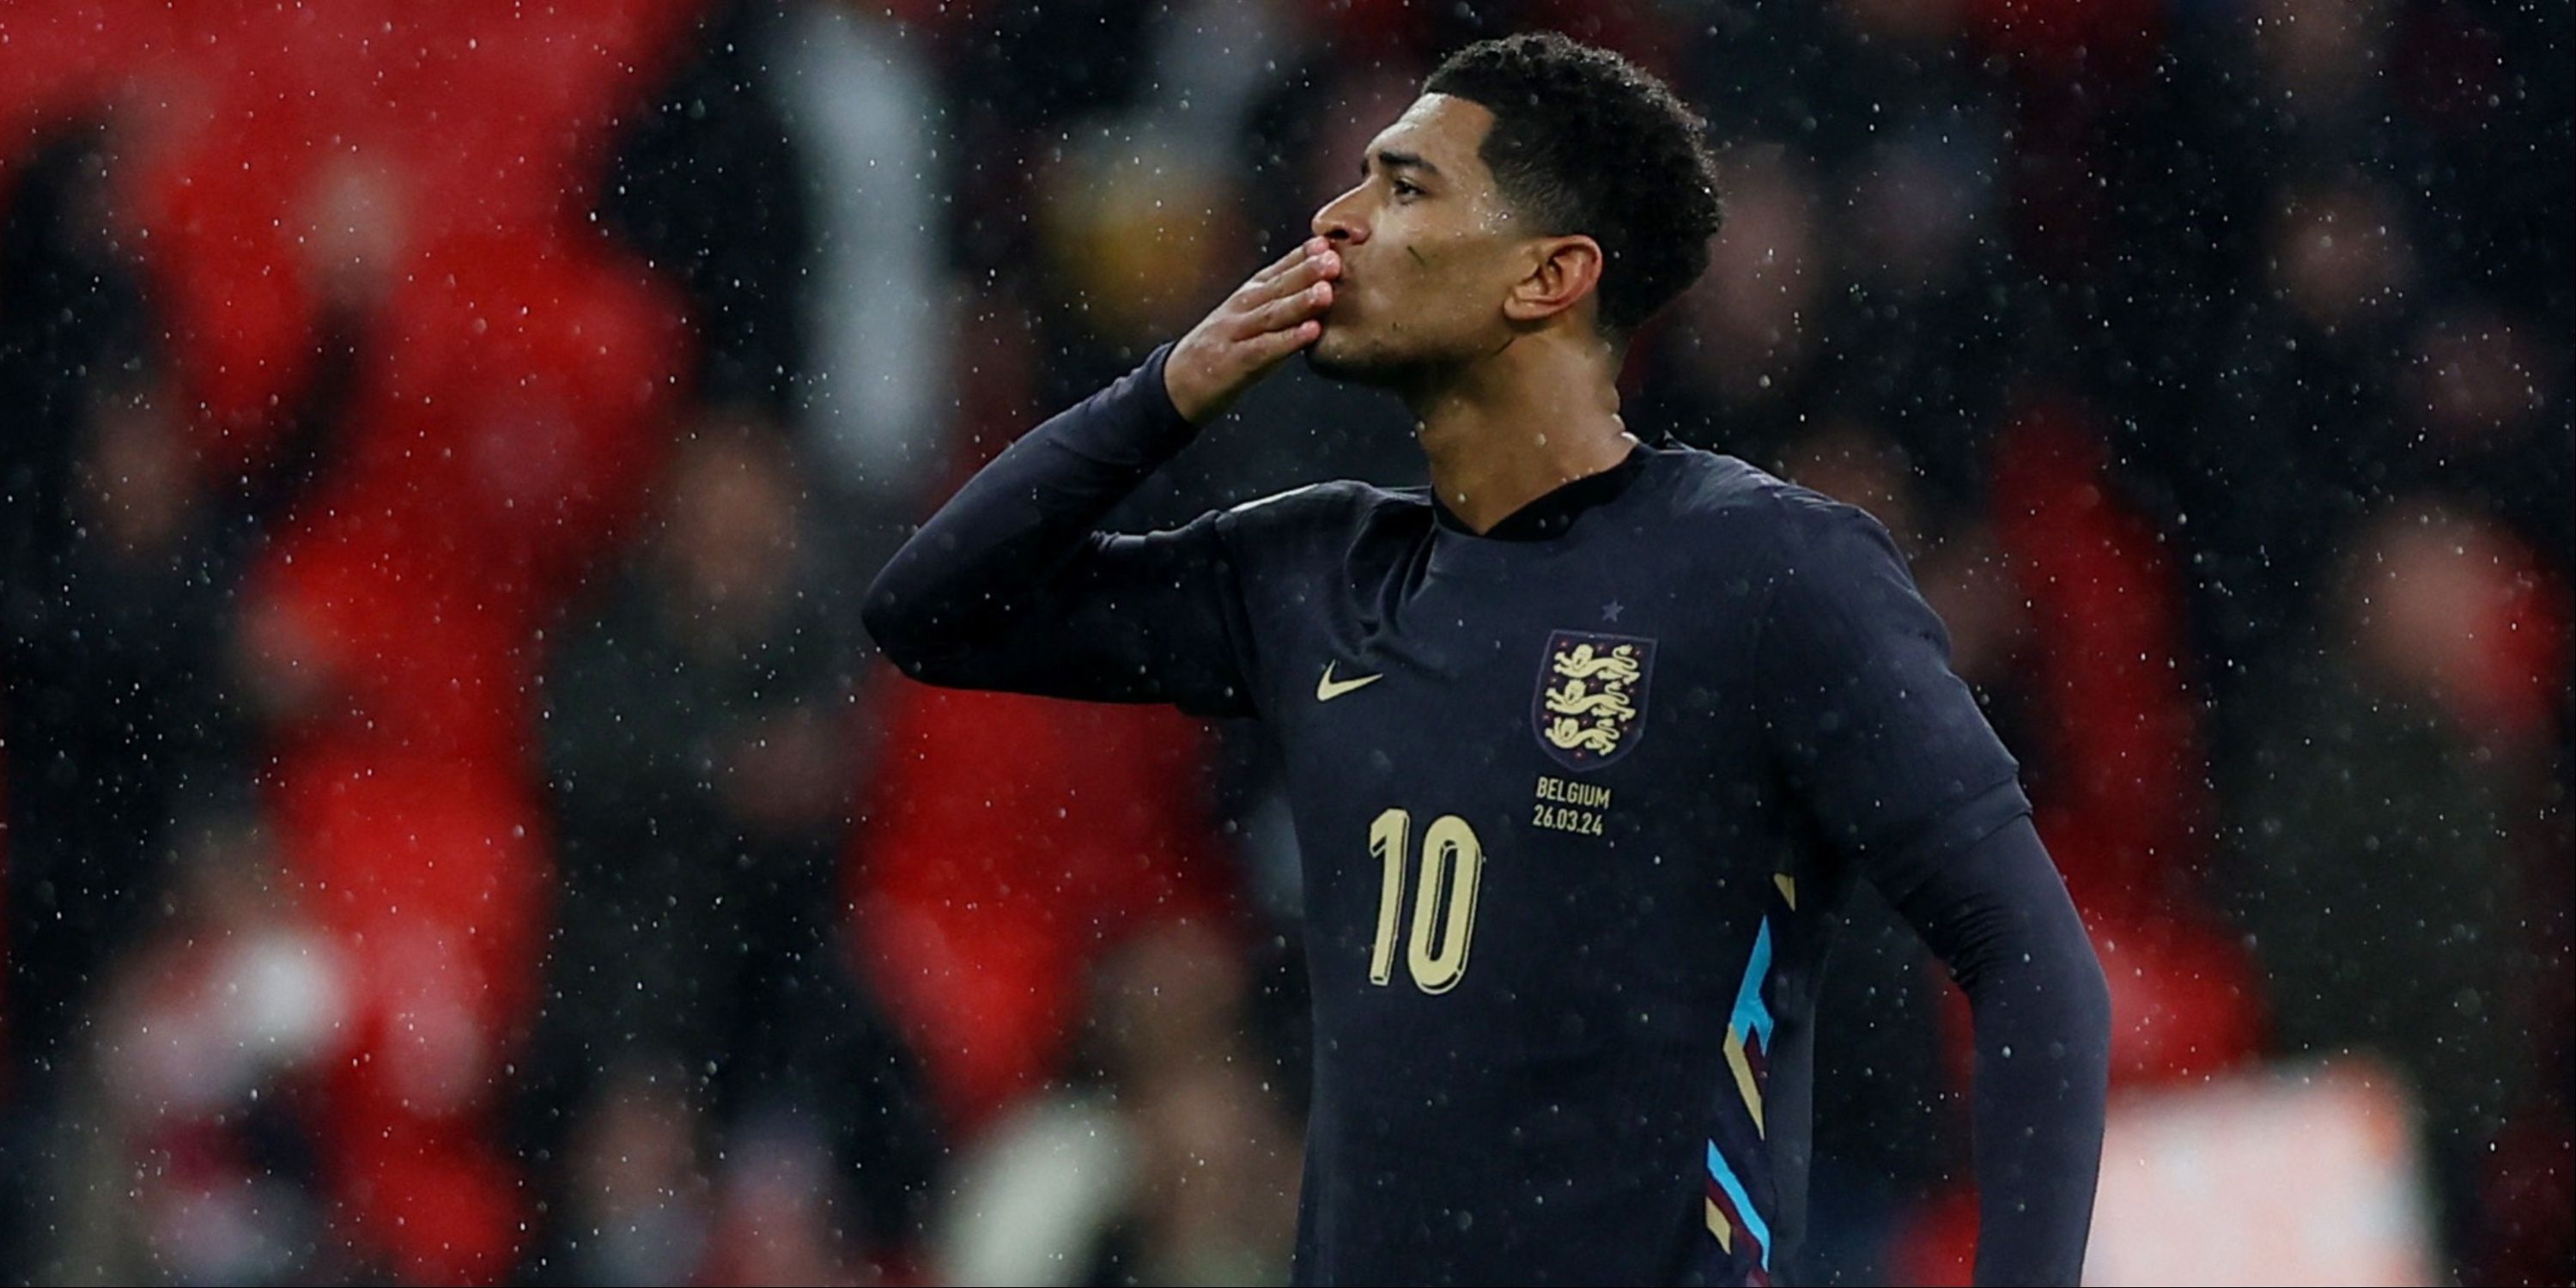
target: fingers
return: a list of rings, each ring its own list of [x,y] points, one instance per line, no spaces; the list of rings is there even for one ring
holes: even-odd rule
[[[1333,289],[1330,282],[1318,281],[1281,295],[1243,314],[1236,332],[1238,337],[1247,338],[1292,328],[1330,307]]]
[[[1341,265],[1338,254],[1328,251],[1292,268],[1264,289],[1273,298],[1282,297],[1338,277]]]
[[[1243,347],[1251,353],[1257,363],[1265,367],[1282,359],[1311,343],[1321,335],[1321,323],[1311,318],[1282,330],[1268,332],[1251,337],[1243,342]]]
[[[1247,286],[1265,285],[1325,249],[1328,244],[1323,237],[1310,237],[1278,259],[1255,273],[1247,282]]]
[[[1328,276],[1339,271],[1339,256],[1324,237],[1310,239],[1280,261],[1275,262],[1247,281],[1239,294],[1247,292],[1254,297],[1265,298],[1276,292],[1293,291],[1323,275]]]
[[[1227,306],[1227,333],[1238,339],[1277,330],[1330,308],[1336,288],[1333,282],[1340,270],[1338,256],[1329,251],[1301,261],[1265,284],[1248,284]]]
[[[1325,238],[1313,237],[1245,283],[1224,311],[1234,314],[1224,332],[1241,341],[1295,331],[1301,323],[1330,307],[1334,289],[1331,282],[1340,272],[1340,257]]]
[[[1314,237],[1254,275],[1180,339],[1164,368],[1165,386],[1175,405],[1193,424],[1204,424],[1293,353],[1319,339],[1323,328],[1318,315],[1330,307],[1341,265],[1339,253],[1326,238]]]
[[[1269,281],[1308,259],[1321,248],[1325,239],[1318,237],[1310,238],[1293,248],[1279,259],[1263,267],[1247,280],[1246,285],[1259,285]]]

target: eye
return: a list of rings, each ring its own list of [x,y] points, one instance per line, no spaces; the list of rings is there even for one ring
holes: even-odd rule
[[[1393,179],[1390,186],[1399,197],[1420,195],[1422,190],[1409,182],[1401,179]]]

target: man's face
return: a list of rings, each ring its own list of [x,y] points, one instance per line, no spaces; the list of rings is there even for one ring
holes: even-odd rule
[[[1320,337],[1305,352],[1314,369],[1330,378],[1399,384],[1405,374],[1496,351],[1511,339],[1502,301],[1533,268],[1532,235],[1503,202],[1478,151],[1494,119],[1488,109],[1467,99],[1428,93],[1372,140],[1359,164],[1359,182],[1316,212],[1311,229],[1332,242],[1344,263]]]

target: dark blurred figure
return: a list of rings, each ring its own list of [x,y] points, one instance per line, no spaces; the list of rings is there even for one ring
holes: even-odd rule
[[[1818,406],[1825,344],[1820,317],[1834,289],[1834,252],[1818,178],[1804,154],[1776,142],[1756,141],[1737,145],[1720,156],[1726,221],[1712,245],[1709,268],[1678,300],[1657,352],[1646,358],[1661,377],[1621,412],[1634,433],[1650,441],[1664,433],[1768,467],[1776,465]]]
[[[1844,287],[1823,301],[1830,370],[1820,383],[1833,406],[1880,426],[1905,458],[1928,530],[1945,529],[1981,501],[1991,442],[2010,395],[2020,327],[2030,315],[2027,289],[2012,270],[1995,213],[2003,144],[2001,124],[1989,116],[1943,116],[1899,130],[1854,158],[1833,233]]]
[[[2539,321],[2484,295],[2468,294],[2430,310],[2410,340],[2400,381],[2399,416],[2410,432],[2414,468],[2426,482],[2505,522],[2564,578],[2576,574],[2576,454],[2576,410],[2569,399],[2576,358],[2564,336],[2553,337]]]
[[[238,741],[223,700],[219,649],[239,545],[207,502],[167,384],[140,364],[94,387],[78,434],[68,517],[73,530],[48,572],[12,579],[5,694],[0,694],[10,774],[9,1033],[24,1091],[40,1087],[89,998],[95,974],[124,947],[162,885],[167,827],[182,794],[218,775]]]
[[[200,765],[213,675],[208,648],[220,606],[200,565],[214,553],[179,407],[140,342],[143,307],[111,194],[112,137],[101,127],[79,126],[51,140],[19,177],[0,236],[0,401],[10,420],[0,439],[0,539],[0,747],[5,747],[10,975],[4,1004],[16,1095],[38,1092],[96,970],[129,930],[177,790]]]
[[[648,112],[626,125],[597,209],[605,225],[671,276],[688,300],[700,397],[753,404],[788,428],[820,501],[809,521],[859,568],[889,556],[942,468],[953,404],[958,298],[951,275],[952,224],[962,220],[950,173],[962,163],[948,127],[953,105],[938,94],[934,19],[830,0],[714,0],[692,23],[689,48]]]
[[[646,112],[627,127],[600,194],[599,214],[607,226],[672,275],[689,300],[700,371],[695,386],[713,401],[752,401],[773,416],[786,410],[806,362],[801,280],[812,253],[811,220],[800,181],[801,160],[791,145],[777,107],[755,84],[764,73],[758,59],[776,19],[774,0],[720,0],[695,25],[695,47]]]
[[[34,597],[70,538],[71,461],[99,369],[134,357],[144,318],[135,271],[123,244],[111,186],[114,138],[102,123],[84,122],[59,128],[38,140],[6,189],[0,189],[0,239],[0,408],[7,408],[7,432],[0,435],[0,592],[15,602]]]
[[[2565,863],[2535,849],[2565,653],[2536,667],[2517,657],[2519,637],[2540,633],[2530,554],[2484,520],[2422,502],[2381,509],[2346,552],[2333,594],[2298,651],[2263,678],[2249,753],[2224,776],[2232,805],[2237,909],[2269,984],[2278,1042],[2286,1053],[2324,1055],[2364,1048],[2393,1064],[2412,1082],[2434,1171],[2449,1271],[2460,1282],[2476,1282],[2493,1240],[2478,1198],[2499,1132],[2533,1086],[2543,998],[2531,972],[2549,928],[2535,911],[2536,868]]]
[[[857,1208],[836,1218],[856,1254],[888,1256],[908,1246],[934,1157],[928,1114],[898,1041],[852,978],[838,933],[837,862],[856,774],[848,698],[851,658],[817,594],[829,574],[806,539],[795,463],[773,423],[745,409],[711,413],[676,451],[664,484],[662,525],[592,619],[571,628],[544,683],[544,744],[559,822],[561,893],[544,1010],[535,1041],[531,1141],[542,1157],[597,1132],[588,1116],[643,1117],[682,1135],[701,1111],[723,1140],[752,1118],[796,1122],[837,1160],[833,1192]],[[542,1275],[613,1283],[633,1271],[580,1215],[615,1211],[623,1200],[587,1177],[591,1147],[576,1142],[561,1183],[575,1189]]]
[[[2253,0],[2240,5],[2168,6],[2166,48],[2151,77],[2121,98],[2098,126],[2100,166],[2119,194],[2105,212],[2117,241],[2091,312],[2107,339],[2094,366],[2123,412],[2140,420],[2135,448],[2157,458],[2193,410],[2190,400],[2229,356],[2225,344],[2236,324],[2277,296],[2265,272],[2277,246],[2267,245],[2278,184],[2299,173],[2347,170],[2404,191],[2430,179],[2431,141],[2392,96],[2396,4],[2381,0]]]
[[[2327,586],[2331,557],[2372,501],[2409,482],[2414,469],[2396,413],[2397,383],[2417,302],[2418,262],[2404,208],[2390,188],[2360,170],[2336,167],[2282,184],[2265,213],[2262,301],[2221,343],[2223,365],[2204,384],[2198,423],[2187,437],[2189,465],[2173,478],[2181,534],[2191,550],[2202,595],[2204,643],[2220,663],[2214,675],[2221,698],[2283,638]]]

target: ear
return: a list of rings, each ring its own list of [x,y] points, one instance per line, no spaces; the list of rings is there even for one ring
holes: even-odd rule
[[[1594,292],[1604,267],[1604,254],[1596,241],[1585,234],[1540,239],[1531,243],[1530,271],[1513,286],[1503,305],[1506,317],[1515,322],[1540,322],[1573,308]]]

